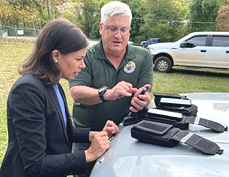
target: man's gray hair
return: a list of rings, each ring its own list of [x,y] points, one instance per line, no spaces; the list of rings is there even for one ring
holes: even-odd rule
[[[130,9],[128,5],[124,3],[117,1],[112,1],[112,2],[105,4],[101,9],[101,22],[104,23],[107,18],[117,15],[125,16],[130,17],[130,23],[132,19],[132,14]]]

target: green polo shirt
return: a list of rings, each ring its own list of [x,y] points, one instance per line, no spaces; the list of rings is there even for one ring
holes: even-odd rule
[[[152,70],[153,60],[152,56],[148,50],[135,46],[127,45],[127,51],[121,63],[117,70],[115,68],[112,64],[106,57],[103,50],[103,46],[101,41],[88,49],[86,54],[85,61],[86,68],[82,70],[74,80],[70,81],[70,87],[78,85],[82,85],[87,86],[98,89],[103,86],[108,86],[106,87],[113,88],[119,81],[125,81],[131,83],[134,87],[139,88],[148,83],[152,85]],[[130,102],[131,98],[127,96],[126,98],[118,99],[113,101],[109,101],[94,105],[86,105],[79,103],[74,103],[73,112],[73,118],[75,126],[80,127],[90,127],[96,130],[101,130],[105,124],[107,120],[113,120],[117,125],[122,122],[123,118],[129,113]]]

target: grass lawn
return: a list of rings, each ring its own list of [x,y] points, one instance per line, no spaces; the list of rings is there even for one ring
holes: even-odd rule
[[[162,73],[154,72],[153,81],[153,91],[156,92],[171,93],[176,94],[180,93],[203,92],[229,92],[229,71],[210,70],[200,69],[188,69],[179,67],[175,67],[171,73]],[[28,56],[31,51],[33,47],[33,42],[12,40],[4,40],[0,38],[0,103],[0,166],[7,146],[7,130],[6,111],[6,107],[7,97],[10,89],[12,85],[19,76],[17,70],[23,60]],[[68,85],[67,81],[61,81],[66,93],[70,110],[71,111],[73,102],[70,96],[68,89]]]

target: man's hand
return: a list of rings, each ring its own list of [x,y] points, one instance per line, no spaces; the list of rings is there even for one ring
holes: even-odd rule
[[[135,112],[137,112],[141,110],[149,105],[151,101],[151,97],[150,92],[146,92],[144,95],[140,94],[145,87],[151,88],[151,85],[149,84],[147,84],[137,90],[134,95],[131,101],[130,111]]]
[[[106,93],[104,95],[105,100],[114,100],[119,99],[125,97],[131,97],[133,93],[134,93],[138,90],[135,88],[133,88],[132,84],[129,83],[124,81],[122,81],[120,82],[113,87],[112,89],[108,89]]]

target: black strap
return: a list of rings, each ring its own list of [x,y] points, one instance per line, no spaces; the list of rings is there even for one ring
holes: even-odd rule
[[[135,117],[128,116],[124,118],[122,123],[123,123],[124,126],[126,126],[138,123],[139,122],[142,120],[143,120],[144,116],[143,118]]]
[[[187,123],[195,124],[203,126],[211,129],[217,132],[223,132],[228,130],[228,127],[225,127],[221,124],[217,122],[213,121],[198,117],[194,116],[183,116],[184,120],[185,118],[184,122]]]
[[[214,155],[215,154],[220,154],[220,156],[223,152],[223,149],[219,149],[221,148],[215,143],[200,136],[186,131],[180,130],[171,138],[178,141],[179,141],[188,145],[196,149],[197,149],[206,154]]]
[[[125,126],[131,125],[137,123],[141,121],[145,118],[145,116],[147,113],[148,109],[144,109],[136,113],[132,112],[131,112],[124,118],[122,124],[123,122],[124,127]]]

